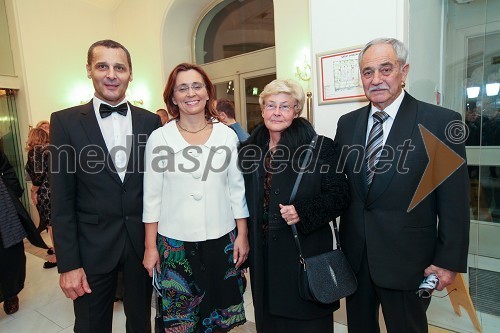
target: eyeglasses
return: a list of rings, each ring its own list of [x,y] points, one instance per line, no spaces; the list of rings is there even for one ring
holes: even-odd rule
[[[194,83],[190,86],[183,84],[173,90],[183,94],[186,93],[188,93],[189,89],[192,89],[194,92],[198,92],[205,87],[205,84],[200,83],[196,82],[197,83]]]
[[[288,112],[296,108],[297,105],[292,106],[288,105],[284,105],[266,104],[264,107],[266,111],[273,111],[277,109],[277,108],[282,112]]]

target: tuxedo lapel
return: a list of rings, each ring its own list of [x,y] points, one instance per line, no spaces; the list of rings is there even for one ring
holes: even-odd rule
[[[117,173],[113,162],[108,150],[94,112],[93,104],[92,99],[90,102],[82,106],[81,113],[81,123],[84,130],[91,145],[97,145],[103,153],[106,162],[104,167],[114,180],[120,183],[122,183]]]
[[[127,169],[123,183],[126,183],[134,172],[140,171],[140,164],[138,159],[142,153],[140,150],[141,144],[143,148],[147,140],[144,130],[144,119],[143,115],[136,107],[129,103],[131,113],[132,121],[132,138],[131,147],[128,160]]]
[[[379,198],[389,185],[397,169],[397,165],[401,154],[401,149],[404,145],[405,140],[412,138],[414,130],[417,128],[416,120],[417,114],[417,101],[406,92],[405,96],[397,113],[384,147],[390,149],[393,153],[393,157],[390,162],[385,162],[389,167],[387,172],[375,173],[372,183],[369,190],[366,202],[369,205]]]

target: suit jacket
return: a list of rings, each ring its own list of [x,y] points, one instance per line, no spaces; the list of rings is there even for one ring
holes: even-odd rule
[[[406,93],[395,119],[384,147],[394,147],[392,158],[385,173],[375,174],[369,191],[366,185],[364,154],[367,129],[367,120],[370,113],[370,104],[343,116],[339,120],[335,141],[343,150],[340,163],[349,180],[351,199],[349,209],[340,218],[340,236],[344,251],[354,270],[358,272],[365,247],[372,280],[380,287],[401,290],[416,290],[423,278],[424,270],[431,264],[457,272],[466,272],[469,235],[469,189],[466,162],[441,184],[411,211],[407,211],[428,162],[428,158],[418,124],[422,125],[444,143],[465,159],[465,148],[463,143],[455,144],[447,140],[445,128],[450,122],[460,120],[460,115],[456,112],[419,101]],[[404,156],[405,139],[414,148]]]
[[[144,161],[143,157],[145,145],[149,134],[161,125],[159,116],[129,104],[131,110],[133,139],[126,173],[123,183],[119,177],[107,148],[95,115],[92,100],[89,103],[53,113],[51,117],[51,169],[50,178],[52,193],[52,220],[55,245],[58,256],[58,269],[60,273],[83,267],[87,274],[104,274],[115,268],[125,245],[127,234],[131,241],[138,258],[142,260],[144,252],[144,226],[142,222],[143,179]]]

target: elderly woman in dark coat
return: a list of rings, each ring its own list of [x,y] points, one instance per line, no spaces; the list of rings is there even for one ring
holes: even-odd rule
[[[249,227],[250,253],[249,260],[257,333],[304,332],[333,332],[333,313],[339,306],[338,302],[328,305],[320,305],[301,299],[298,292],[298,254],[290,226],[296,223],[304,256],[310,256],[332,250],[333,238],[329,222],[335,220],[348,206],[348,190],[346,177],[336,171],[339,152],[330,138],[319,136],[313,151],[312,158],[303,177],[294,202],[288,203],[306,147],[316,134],[311,124],[300,116],[304,103],[304,92],[298,84],[291,80],[274,80],[265,87],[259,98],[264,124],[255,129],[249,139],[240,147],[240,166],[245,175],[246,195],[250,214]]]

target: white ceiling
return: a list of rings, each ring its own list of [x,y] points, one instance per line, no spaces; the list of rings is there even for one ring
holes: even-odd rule
[[[118,6],[123,0],[79,0],[81,1],[92,5],[102,9],[109,10],[111,11],[116,9]]]

